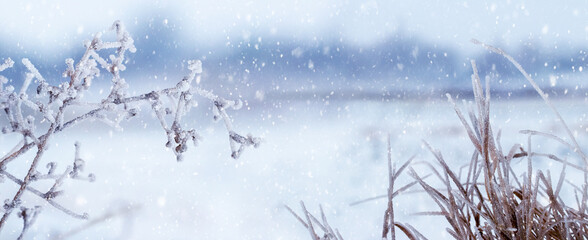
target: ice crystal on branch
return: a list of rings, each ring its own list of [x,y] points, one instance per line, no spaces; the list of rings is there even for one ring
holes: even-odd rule
[[[198,87],[202,71],[202,62],[198,60],[188,60],[188,75],[171,87],[134,96],[128,94],[129,85],[120,73],[126,70],[125,61],[125,53],[136,51],[134,40],[120,21],[115,21],[110,29],[116,36],[116,41],[103,41],[101,32],[95,34],[93,40],[85,42],[85,52],[77,61],[71,58],[65,60],[66,67],[63,76],[66,80],[56,85],[50,84],[29,59],[25,58],[21,61],[27,70],[22,86],[18,90],[4,77],[0,75],[0,117],[6,117],[7,124],[1,128],[3,134],[9,134],[20,141],[11,151],[0,159],[0,179],[7,179],[19,186],[18,190],[13,197],[4,201],[4,209],[0,223],[0,232],[14,210],[20,206],[19,217],[23,218],[24,225],[20,238],[23,236],[41,209],[22,206],[22,196],[27,191],[39,197],[57,209],[75,218],[88,219],[88,214],[79,214],[61,205],[57,201],[63,192],[62,185],[68,179],[93,182],[95,178],[94,174],[82,175],[86,163],[80,156],[80,143],[75,143],[75,157],[73,163],[63,170],[59,170],[57,161],[51,161],[46,164],[47,171],[43,173],[38,169],[52,136],[87,120],[97,120],[120,130],[120,122],[136,116],[142,103],[149,103],[167,136],[166,146],[172,150],[178,161],[182,160],[190,142],[196,145],[201,138],[195,129],[186,127],[181,118],[193,107],[197,106],[196,97],[206,98],[211,102],[215,121],[222,119],[227,130],[232,157],[237,159],[247,146],[259,147],[260,139],[249,135],[245,137],[235,132],[231,120],[226,112],[227,108],[239,109],[242,105],[241,100],[227,100]],[[84,100],[83,93],[91,89],[93,80],[101,75],[102,70],[111,76],[111,86],[109,94],[97,103]],[[33,159],[23,159],[29,163],[26,176],[17,176],[11,173],[10,162],[24,158],[22,155],[36,148],[36,153]],[[46,190],[39,190],[32,185],[40,181],[53,181],[51,187]],[[15,65],[11,58],[7,58],[0,66],[0,72]],[[71,110],[72,105],[90,107],[89,111],[80,113]],[[33,86],[36,86],[33,95],[29,95]]]

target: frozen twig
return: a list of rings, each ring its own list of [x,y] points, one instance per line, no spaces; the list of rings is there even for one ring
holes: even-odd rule
[[[198,87],[202,71],[202,63],[198,60],[188,60],[189,74],[172,87],[165,89],[129,97],[128,90],[129,86],[121,74],[127,68],[125,54],[135,52],[134,40],[120,21],[115,21],[110,29],[116,36],[116,41],[102,41],[102,32],[96,33],[91,41],[84,42],[85,50],[82,56],[77,62],[70,58],[65,60],[66,69],[62,75],[67,80],[53,86],[51,81],[47,81],[31,61],[25,58],[21,61],[27,71],[24,76],[20,89],[16,90],[5,77],[0,76],[0,109],[7,122],[2,128],[2,134],[13,134],[22,140],[7,154],[0,159],[0,177],[6,177],[20,186],[12,198],[5,199],[4,210],[0,219],[0,233],[12,212],[21,206],[21,216],[26,220],[22,235],[34,220],[37,213],[22,205],[23,194],[28,191],[40,197],[57,209],[76,218],[88,219],[88,214],[77,214],[56,203],[55,199],[62,193],[61,184],[68,179],[86,180],[92,182],[96,177],[92,174],[83,177],[85,162],[80,156],[80,144],[76,142],[74,163],[57,173],[57,161],[47,163],[47,173],[40,173],[38,168],[53,136],[86,120],[98,120],[120,130],[120,121],[134,117],[140,112],[138,106],[142,103],[150,103],[168,137],[166,146],[172,149],[178,161],[182,159],[184,153],[188,148],[188,142],[193,142],[195,146],[200,137],[192,127],[187,129],[181,118],[193,107],[197,105],[194,96],[200,96],[212,102],[215,120],[223,119],[228,134],[232,158],[237,159],[248,146],[258,147],[261,140],[250,135],[246,136],[236,133],[232,125],[232,121],[226,112],[227,108],[239,109],[242,105],[241,101],[226,100]],[[102,70],[112,76],[110,92],[98,103],[87,102],[83,97],[85,92],[91,88],[93,79],[100,76]],[[20,158],[32,149],[36,149],[36,154],[28,163],[26,175],[22,178],[10,173],[9,164]],[[43,192],[31,186],[34,182],[52,179],[53,183],[49,189]],[[7,57],[0,65],[0,72],[14,65],[14,61]],[[90,111],[79,113],[72,111],[70,106],[92,106]],[[172,99],[171,104],[164,102],[162,98]],[[29,96],[34,85],[36,85],[34,93]],[[110,52],[107,58],[103,56],[105,52]]]
[[[61,240],[70,238],[81,232],[94,226],[105,222],[117,217],[127,217],[127,220],[128,221],[132,221],[128,217],[131,216],[141,209],[137,206],[123,206],[118,208],[106,212],[102,215],[98,217],[91,219],[87,222],[82,225],[67,232],[58,234],[58,235],[52,238],[52,240]],[[123,231],[128,231],[131,229],[123,229]]]
[[[41,206],[36,206],[32,208],[21,207],[19,214],[18,212],[18,217],[22,218],[23,222],[23,228],[20,235],[19,234],[18,240],[23,239],[24,236],[27,231],[34,223],[37,217],[41,210]]]
[[[0,64],[0,72],[5,70],[5,69],[13,67],[14,63],[14,61],[10,58],[8,58],[4,60],[4,63]]]
[[[68,209],[56,202],[52,199],[45,199],[45,193],[42,192],[35,188],[28,186],[26,190],[45,200],[51,205],[57,209],[70,216],[79,219],[85,219],[89,218],[87,213],[80,214],[76,213],[71,210]],[[4,175],[5,176],[10,180],[19,185],[23,184],[22,180],[19,179],[15,176],[7,172],[2,171],[0,174]]]

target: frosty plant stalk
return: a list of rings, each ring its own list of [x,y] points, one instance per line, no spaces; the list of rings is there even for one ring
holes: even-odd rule
[[[166,146],[172,150],[178,162],[183,159],[183,153],[187,151],[189,142],[196,145],[200,137],[194,129],[185,129],[181,118],[196,105],[196,96],[212,101],[214,120],[222,120],[227,130],[231,156],[237,159],[248,146],[258,147],[261,139],[248,135],[244,136],[234,131],[229,116],[226,112],[227,108],[238,109],[242,106],[241,100],[228,100],[220,97],[207,90],[198,87],[202,71],[202,63],[198,60],[188,60],[189,74],[182,79],[173,87],[129,97],[128,91],[129,87],[121,73],[126,69],[125,54],[136,51],[133,40],[120,21],[116,21],[109,30],[116,35],[116,41],[102,41],[102,32],[96,33],[93,39],[85,43],[86,50],[77,63],[71,58],[64,60],[67,67],[63,75],[66,80],[57,85],[51,85],[27,58],[22,59],[22,63],[28,71],[18,92],[5,77],[0,76],[0,110],[9,123],[2,127],[2,132],[20,140],[13,150],[0,158],[0,179],[6,179],[20,186],[14,196],[4,201],[0,223],[0,232],[13,212],[19,207],[18,216],[23,219],[23,229],[18,239],[22,238],[41,210],[40,206],[28,207],[22,205],[22,197],[27,191],[41,198],[57,209],[73,217],[83,219],[90,218],[86,213],[79,214],[59,204],[55,199],[62,193],[61,184],[68,179],[94,181],[94,174],[83,176],[84,161],[79,155],[81,144],[75,143],[75,157],[71,165],[60,171],[57,162],[51,161],[46,164],[48,170],[42,173],[39,168],[52,136],[70,128],[81,122],[88,120],[98,120],[119,129],[120,122],[137,115],[142,104],[148,104],[154,112],[167,136]],[[93,80],[100,75],[103,70],[112,76],[110,93],[99,102],[87,102],[82,94],[91,88]],[[25,160],[22,156],[33,149],[37,149],[24,178],[11,173],[10,164],[19,159]],[[54,181],[50,189],[44,191],[33,187],[34,183],[40,181]],[[70,110],[74,106],[81,106],[92,109],[84,113],[70,117],[64,117],[76,113]],[[0,72],[14,66],[14,62],[8,57],[0,67]],[[33,96],[29,96],[31,84],[37,86]],[[99,54],[110,50],[111,54],[106,59]]]
[[[548,97],[515,59],[500,49],[472,39],[472,42],[504,57],[518,69],[552,110],[567,135],[567,140],[552,134],[529,130],[523,130],[518,133],[528,136],[527,145],[515,144],[504,152],[501,143],[501,130],[495,134],[490,122],[490,85],[487,80],[484,90],[475,61],[471,61],[472,69],[472,87],[474,95],[474,108],[468,112],[469,122],[450,94],[446,96],[452,105],[473,147],[472,157],[465,167],[467,174],[463,176],[461,170],[455,171],[448,164],[441,153],[425,142],[424,144],[434,157],[436,166],[431,163],[424,162],[429,168],[431,173],[423,176],[410,166],[411,158],[397,170],[390,154],[391,150],[390,143],[388,147],[388,158],[389,186],[387,194],[354,203],[352,205],[380,198],[387,198],[387,208],[384,215],[382,239],[395,239],[396,227],[410,239],[427,239],[416,229],[420,227],[397,222],[394,216],[394,199],[399,193],[412,187],[416,182],[436,205],[436,209],[418,214],[433,218],[442,217],[449,235],[457,239],[588,239],[588,160],[576,138]],[[544,153],[533,147],[532,140],[539,136],[567,148],[569,155],[561,157],[554,153]],[[533,163],[542,160],[560,162],[561,169],[556,182],[552,182],[552,175],[549,169],[537,169]],[[323,227],[324,237],[319,238],[311,224],[311,219],[304,220],[290,210],[294,215],[310,232],[313,239],[340,239],[340,235],[334,235]],[[396,179],[408,165],[409,173],[414,181],[396,190],[394,184]],[[585,176],[580,186],[566,175],[571,169]],[[512,161],[526,160],[526,168],[520,169],[513,168]],[[560,194],[566,188],[576,196],[564,196]],[[303,213],[307,216],[312,216],[302,204]],[[430,175],[435,180],[427,180]],[[434,187],[440,182],[440,187]]]

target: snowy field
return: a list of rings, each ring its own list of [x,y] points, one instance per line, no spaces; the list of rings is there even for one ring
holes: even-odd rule
[[[240,111],[229,111],[237,131],[262,136],[264,141],[258,149],[247,149],[238,161],[231,158],[224,125],[212,122],[208,103],[203,102],[187,116],[189,124],[196,127],[203,139],[197,147],[189,150],[183,162],[176,162],[174,154],[164,147],[166,137],[147,107],[138,117],[123,124],[124,131],[116,131],[98,122],[85,123],[57,135],[45,156],[44,161],[57,160],[62,163],[61,168],[74,159],[74,141],[82,142],[81,156],[87,163],[84,173],[94,173],[97,179],[94,183],[66,181],[63,187],[65,193],[57,201],[75,211],[90,213],[89,221],[74,219],[55,209],[37,197],[27,193],[23,199],[27,205],[40,204],[44,209],[27,236],[36,239],[51,239],[60,234],[72,233],[71,239],[308,239],[308,231],[285,209],[285,204],[300,212],[299,201],[304,201],[310,212],[319,214],[319,203],[323,206],[331,226],[338,228],[345,239],[379,239],[386,202],[384,198],[350,207],[352,202],[387,193],[386,135],[391,134],[393,160],[403,162],[415,154],[417,161],[433,162],[432,156],[422,145],[421,139],[440,150],[453,167],[458,167],[469,162],[473,149],[450,104],[441,97],[427,100],[379,101],[272,100],[252,101]],[[492,102],[491,111],[494,130],[502,129],[502,144],[505,149],[516,143],[526,145],[527,137],[517,132],[523,129],[532,129],[563,136],[564,132],[552,113],[539,98]],[[430,239],[448,238],[440,217],[414,216],[416,212],[436,209],[423,193],[409,191],[396,199],[396,221],[411,223]],[[554,101],[583,147],[588,141],[588,122],[585,99]],[[15,239],[21,231],[21,220],[13,215],[0,239]],[[565,150],[556,143],[535,138],[534,147],[565,155]],[[7,153],[15,142],[12,135],[0,135],[0,155]],[[5,199],[14,193],[17,184],[7,183],[0,185],[0,198]],[[538,168],[556,166],[552,171],[557,174],[561,165],[544,161],[536,163]],[[408,183],[412,178],[404,174],[398,184]],[[19,160],[23,165],[32,158],[29,154]],[[14,174],[23,174],[17,172],[19,162],[11,166]]]
[[[471,60],[476,60],[481,79],[490,79],[493,89],[490,115],[493,133],[502,132],[500,141],[504,152],[519,143],[528,151],[528,136],[518,132],[529,128],[570,140],[557,118],[508,60],[471,42],[473,38],[500,48],[516,59],[552,99],[584,151],[588,153],[588,50],[588,5],[553,1],[376,1],[300,0],[220,1],[214,0],[180,1],[101,0],[99,5],[82,1],[5,1],[0,9],[0,69],[14,59],[14,66],[0,71],[0,92],[12,84],[18,92],[32,68],[20,60],[29,58],[50,85],[70,82],[51,104],[57,110],[64,95],[78,96],[89,83],[92,67],[95,59],[102,68],[84,97],[84,102],[97,103],[126,83],[110,74],[121,71],[129,86],[130,97],[171,87],[176,96],[196,96],[185,82],[232,100],[240,97],[245,103],[241,110],[228,110],[235,132],[264,138],[260,148],[247,148],[238,160],[233,159],[224,122],[213,122],[213,104],[203,97],[182,120],[183,128],[195,128],[202,139],[196,147],[190,146],[181,163],[166,145],[167,137],[151,107],[145,103],[136,117],[122,123],[122,131],[96,120],[83,122],[52,137],[37,169],[46,174],[48,162],[58,162],[57,173],[63,173],[74,162],[76,141],[81,143],[80,156],[86,163],[83,173],[96,175],[96,182],[67,180],[58,188],[66,191],[54,200],[75,213],[89,213],[89,220],[74,219],[31,192],[25,192],[21,206],[44,208],[23,239],[310,239],[309,233],[284,206],[301,213],[300,200],[318,217],[321,204],[332,227],[338,228],[344,239],[381,239],[386,199],[379,199],[351,206],[355,202],[388,193],[387,136],[391,139],[392,158],[398,165],[415,156],[412,166],[421,177],[431,172],[424,163],[436,163],[422,140],[439,150],[455,171],[469,162],[474,149],[452,106],[444,96],[445,90],[453,93],[464,113],[468,109],[461,100],[472,101],[468,83],[472,74]],[[430,239],[449,239],[443,217],[415,214],[438,209],[417,185],[394,199],[396,221],[412,225]],[[13,211],[4,226],[0,219],[0,239],[17,239],[23,227],[17,200],[12,202],[19,185],[0,175],[0,200],[6,201],[1,213]],[[555,140],[533,135],[532,150],[555,155],[582,167],[575,154]],[[38,149],[33,148],[2,169],[23,180]],[[35,91],[47,91],[37,75],[30,87],[19,96],[26,106],[25,117],[35,108]],[[0,101],[0,128],[8,125],[6,105],[16,110],[21,101],[5,93]],[[22,134],[0,134],[0,158],[12,152]],[[551,170],[551,179],[558,179],[562,164],[535,157],[534,170]],[[38,137],[54,116],[42,107],[35,116]],[[102,40],[88,45],[99,54],[84,59],[84,41],[90,41],[102,33]],[[582,185],[583,176],[573,169],[568,169],[567,180]],[[33,187],[47,193],[54,181],[32,181]],[[90,110],[75,105],[65,113],[68,119]],[[575,203],[571,186],[564,184],[561,197]],[[6,130],[28,131],[24,117]],[[79,71],[63,75],[70,57],[74,59]],[[519,175],[526,171],[526,160],[512,162]],[[414,179],[404,172],[396,186],[408,183]],[[185,74],[198,74],[199,78],[178,83]],[[153,93],[149,101],[161,103]],[[159,108],[171,116],[174,110]],[[125,57],[114,52],[125,50]],[[111,110],[113,104],[100,105]]]

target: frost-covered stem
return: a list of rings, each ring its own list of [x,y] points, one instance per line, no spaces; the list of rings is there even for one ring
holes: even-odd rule
[[[470,140],[478,152],[482,153],[482,147],[479,140],[476,136],[476,135],[470,126],[467,122],[464,116],[461,111],[457,106],[457,105],[450,94],[448,93],[447,92],[446,96],[449,102],[451,103],[463,126],[465,128]]]
[[[34,146],[39,143],[37,143],[32,142],[24,145],[17,151],[14,152],[6,156],[0,160],[0,169],[1,169],[8,163],[13,160],[17,158],[21,155],[25,153]]]
[[[95,117],[97,113],[101,112],[101,111],[105,109],[101,108],[97,108],[79,116],[74,118],[74,119],[68,121],[63,124],[59,125],[55,130],[56,133],[61,131],[82,121],[88,118]]]
[[[67,214],[75,218],[81,219],[85,219],[89,218],[87,213],[82,214],[78,214],[70,210],[59,204],[52,199],[46,199],[45,194],[37,189],[34,188],[30,186],[26,186],[26,190],[32,193],[41,198],[45,199],[49,204]],[[19,185],[23,185],[23,181],[19,179],[13,175],[5,171],[0,171],[1,174],[4,175],[9,179],[15,183]]]
[[[37,146],[38,150],[36,155],[19,189],[13,198],[9,206],[4,206],[6,207],[5,211],[6,211],[0,220],[0,233],[2,229],[8,218],[16,206],[19,205],[20,199],[30,182],[31,176],[36,172],[36,168],[46,149],[46,145],[55,127],[56,123],[52,123],[46,135],[42,138],[40,143]]]
[[[562,124],[566,132],[570,138],[573,143],[575,148],[573,150],[579,154],[583,159],[588,166],[588,158],[579,145],[576,140],[574,135],[571,131],[559,112],[551,102],[549,99],[549,97],[539,86],[517,61],[511,56],[505,52],[503,50],[479,41],[475,39],[471,39],[472,43],[480,45],[493,52],[503,56],[512,63],[533,87],[535,90],[542,98],[545,102],[551,109]]]
[[[194,89],[199,95],[207,98],[214,102],[215,107],[213,110],[216,121],[221,117],[229,134],[229,141],[232,153],[233,158],[237,159],[245,148],[246,147],[251,145],[255,148],[259,146],[261,139],[250,136],[244,137],[240,135],[233,131],[232,123],[230,118],[226,112],[226,107],[232,107],[236,109],[240,108],[242,103],[238,100],[239,101],[230,101],[219,97],[215,95],[211,92],[198,88]],[[241,146],[237,146],[238,143]]]
[[[103,102],[106,103],[111,103],[117,105],[143,101],[149,100],[153,100],[157,99],[159,95],[168,93],[174,88],[170,88],[158,91],[154,91],[136,96],[123,98],[117,98],[109,102]],[[102,105],[101,107],[91,110],[84,114],[78,116],[68,121],[61,125],[56,128],[55,132],[59,132],[69,127],[73,126],[82,121],[95,117],[99,113],[103,111],[108,111]]]
[[[303,202],[301,200],[300,204],[303,211],[305,215],[308,226],[308,230],[310,234],[312,239],[315,240],[320,240],[318,236],[316,234],[313,227],[312,222],[310,218],[310,214],[307,210]]]
[[[80,75],[81,75],[83,71],[82,70],[84,66],[90,58],[95,52],[99,47],[101,33],[96,33],[93,40],[92,41],[86,48],[86,50],[76,66],[74,75],[72,76],[71,77],[70,87],[78,84],[79,82]]]
[[[13,67],[14,63],[14,61],[10,58],[6,58],[8,59],[5,59],[3,64],[0,64],[0,72],[8,68],[9,68]]]
[[[513,64],[532,86],[535,90],[541,97],[544,101],[551,109],[561,123],[567,134],[572,142],[574,147],[572,150],[580,156],[584,162],[584,184],[583,189],[585,195],[588,191],[588,157],[582,150],[582,149],[577,142],[574,135],[568,126],[559,112],[552,103],[549,99],[549,97],[539,86],[520,64],[511,56],[505,52],[503,50],[479,41],[475,39],[471,39],[472,43],[483,46],[487,49],[504,57]],[[580,209],[582,213],[586,208],[586,201],[583,201]]]
[[[182,92],[179,97],[176,109],[176,113],[174,119],[174,124],[179,123],[181,120],[182,115],[184,114],[183,111],[186,100],[186,93],[184,92]]]
[[[227,106],[237,109],[241,106],[241,101],[232,101],[221,98],[209,91],[197,87],[191,88],[190,85],[193,80],[200,78],[201,65],[200,61],[189,61],[191,73],[182,80],[174,87],[130,97],[114,97],[114,90],[109,97],[102,103],[102,107],[94,109],[67,122],[57,128],[60,131],[81,121],[93,117],[101,111],[108,111],[105,108],[106,104],[113,104],[117,105],[143,101],[153,100],[152,107],[168,137],[168,142],[174,142],[175,135],[190,134],[196,134],[191,130],[186,132],[180,128],[180,121],[185,109],[191,95],[196,94],[208,99],[213,102],[215,119],[222,119],[226,129],[229,134],[229,142],[233,158],[238,158],[246,146],[252,145],[255,147],[259,146],[260,139],[249,136],[245,137],[234,132],[231,120],[226,111]],[[171,112],[175,112],[171,128],[167,124],[165,118],[165,114],[161,108],[160,96],[171,96],[178,93],[180,94],[175,107]],[[184,147],[183,144],[179,149],[174,151],[179,158]],[[172,98],[173,102],[177,100]],[[168,144],[168,147],[174,147]]]
[[[319,205],[320,210],[321,214],[322,223],[314,216],[307,210],[302,200],[301,202],[301,207],[304,214],[305,220],[294,212],[291,208],[286,205],[285,204],[285,208],[307,229],[310,234],[312,239],[317,240],[327,240],[331,239],[338,240],[343,240],[340,233],[339,233],[338,229],[334,229],[330,226],[324,213],[324,211],[321,205]],[[324,233],[323,237],[320,237],[316,234],[315,229],[312,224],[313,220],[316,224]]]
[[[31,177],[35,174],[37,166],[44,153],[47,148],[47,144],[55,129],[57,125],[62,119],[63,113],[67,104],[63,104],[59,109],[56,116],[56,121],[51,124],[47,132],[42,137],[37,145],[38,150],[36,155],[33,160],[25,177],[19,189],[13,198],[9,206],[5,206],[5,211],[6,211],[0,220],[0,233],[3,227],[7,220],[7,219],[17,205],[19,205],[21,197],[24,193],[31,181]]]
[[[308,224],[299,216],[288,206],[286,205],[283,206],[299,221],[305,228],[308,228]]]
[[[65,213],[70,216],[78,219],[85,220],[89,218],[89,214],[87,213],[79,214],[72,211],[57,203],[53,200],[49,199],[51,200],[47,200],[48,203],[57,209]]]
[[[34,223],[38,215],[41,210],[41,206],[36,206],[33,208],[29,208],[21,207],[21,212],[19,213],[19,217],[23,218],[23,228],[17,240],[21,240],[24,236],[27,231]]]
[[[393,165],[392,161],[391,138],[388,134],[387,141],[387,151],[388,169],[389,177],[388,200],[388,211],[389,222],[387,227],[389,228],[391,237],[392,240],[395,240],[395,227],[394,210],[393,203],[392,199],[393,199],[395,176],[396,169],[395,162]],[[387,236],[382,236],[385,237]]]
[[[233,135],[234,135],[233,128],[231,121],[223,106],[216,100],[215,99],[214,103],[217,110],[224,123],[226,129],[229,133],[229,141],[232,154],[232,156],[237,156],[236,159],[238,156],[238,148],[235,143],[235,141]]]
[[[46,83],[46,81],[36,68],[30,61],[28,58],[24,58],[23,57],[22,62],[32,75],[39,80],[40,84],[41,85]]]
[[[176,86],[175,90],[181,93],[177,105],[176,112],[174,120],[174,123],[179,122],[181,118],[184,114],[184,107],[188,102],[190,97],[187,96],[191,95],[190,91],[190,87],[192,82],[196,75],[202,72],[201,66],[201,62],[198,60],[191,60],[188,67],[191,71],[188,77],[181,80]],[[200,75],[197,76],[200,77]]]
[[[72,169],[71,166],[68,166],[66,170],[63,174],[56,178],[54,183],[50,189],[44,194],[44,198],[48,200],[55,198],[59,193],[60,192],[56,191],[57,189],[62,183],[65,178],[70,173]]]
[[[71,230],[68,232],[60,234],[51,239],[54,240],[69,239],[70,237],[91,227],[100,223],[110,220],[115,217],[120,216],[130,215],[139,210],[141,208],[138,206],[130,206],[126,207],[116,210],[107,212],[101,216],[96,218],[89,221],[83,225]]]
[[[159,98],[160,97],[158,96],[171,94],[172,92],[175,88],[167,88],[162,90],[156,91],[152,91],[148,93],[143,94],[136,96],[121,98],[115,99],[110,103],[117,104],[122,104],[136,102],[146,100],[155,100]]]

